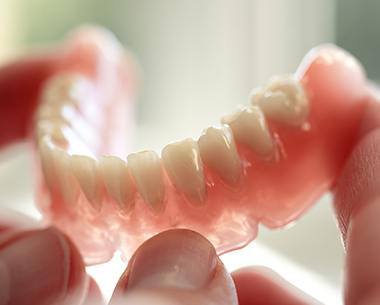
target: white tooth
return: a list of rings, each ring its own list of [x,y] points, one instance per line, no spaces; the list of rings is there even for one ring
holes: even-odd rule
[[[44,137],[38,140],[39,158],[40,158],[41,166],[45,181],[47,186],[50,191],[50,192],[54,193],[55,192],[57,188],[55,182],[55,175],[53,157],[53,152],[57,149],[55,146],[48,137]]]
[[[111,156],[102,156],[99,161],[99,166],[102,178],[107,190],[108,194],[115,199],[120,208],[124,211],[128,212],[133,208],[134,202],[135,191],[133,183],[132,178],[127,167],[126,162],[117,157]]]
[[[101,185],[96,160],[86,156],[80,155],[72,155],[70,158],[70,162],[71,170],[73,174],[80,186],[85,196],[91,205],[98,211],[100,211],[102,203],[101,189]]]
[[[57,185],[64,202],[71,206],[75,206],[79,191],[78,185],[75,182],[71,172],[70,163],[70,157],[67,152],[61,149],[56,149],[53,154],[54,164],[56,172],[56,177]]]
[[[68,102],[77,103],[88,91],[90,87],[89,81],[84,77],[78,74],[70,73],[61,73],[49,79],[44,86],[44,89],[42,93],[42,102],[45,103],[61,104],[63,102],[67,103]]]
[[[218,173],[225,182],[231,185],[238,183],[241,173],[241,169],[240,160],[236,148],[232,133],[228,126],[223,126],[220,128],[210,127],[204,131],[198,141],[201,156],[204,163]]]
[[[251,95],[251,103],[254,105],[258,105],[268,117],[280,122],[295,126],[301,126],[306,120],[309,113],[309,103],[305,92],[300,82],[291,76],[284,76],[271,79],[267,86],[261,89],[256,89]]]
[[[39,120],[36,125],[36,131],[38,139],[40,139],[45,136],[47,136],[51,138],[56,144],[62,146],[66,146],[68,145],[68,141],[65,136],[63,130],[68,127],[61,121],[57,120],[52,119],[54,120]]]
[[[161,212],[164,208],[165,186],[164,187],[162,167],[160,160],[157,154],[153,151],[142,151],[142,152],[130,154],[127,158],[128,166],[136,183],[137,188],[146,203],[150,205],[156,213]]]
[[[270,156],[274,151],[274,145],[263,114],[261,110],[256,105],[248,108],[244,108],[231,115],[222,118],[222,123],[229,125],[237,142],[243,143],[249,147],[254,151],[261,156],[266,157]]]
[[[175,143],[167,145],[162,152],[162,159],[166,170],[172,182],[178,190],[182,191],[192,204],[198,205],[202,205],[205,200],[206,192],[202,162],[200,158],[198,143],[191,139],[185,139],[185,140]]]

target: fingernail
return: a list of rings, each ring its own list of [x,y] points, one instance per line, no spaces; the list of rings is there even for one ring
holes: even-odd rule
[[[214,248],[209,241],[199,234],[189,230],[171,230],[159,234],[144,243],[137,251],[128,268],[128,273],[127,290],[139,288],[174,288],[195,290],[206,286],[211,280],[214,274],[218,259]]]
[[[363,117],[361,125],[359,129],[359,139],[361,138],[373,130],[379,128],[380,126],[380,90],[372,85],[369,90],[370,90],[370,94],[368,103],[365,110],[364,109]]]
[[[81,264],[72,254],[72,247],[63,235],[53,228],[49,228],[44,230],[29,231],[18,233],[9,238],[4,240],[0,245],[0,305],[10,304],[29,305],[37,304],[42,305],[54,304],[58,301],[64,300],[68,291],[72,291],[73,281],[79,281],[78,272],[72,272],[72,268],[81,269]]]

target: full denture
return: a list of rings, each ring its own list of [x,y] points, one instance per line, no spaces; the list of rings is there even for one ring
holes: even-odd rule
[[[124,56],[121,48],[109,34],[91,29],[80,31],[67,41],[40,94],[40,103],[35,113],[32,135],[37,163],[37,201],[45,217],[73,238],[88,263],[98,263],[110,259],[116,250],[121,250],[126,259],[138,245],[150,236],[169,228],[189,228],[204,234],[216,247],[219,253],[243,246],[256,237],[259,222],[274,229],[283,226],[296,219],[324,193],[331,188],[356,139],[356,134],[368,93],[365,77],[362,69],[355,59],[340,49],[329,46],[314,49],[306,56],[295,75],[272,78],[264,87],[253,90],[249,104],[222,118],[220,126],[206,128],[198,140],[188,139],[167,145],[159,156],[154,150],[127,154],[128,134],[131,128],[125,128],[125,124],[133,124],[122,115],[132,116],[134,79],[131,60]]]

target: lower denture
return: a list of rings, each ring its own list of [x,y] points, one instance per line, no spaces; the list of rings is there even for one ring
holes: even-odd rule
[[[271,228],[282,227],[295,220],[313,204],[320,196],[331,188],[356,139],[355,135],[366,103],[367,89],[365,75],[356,60],[340,49],[329,47],[314,49],[307,55],[294,76],[277,79],[251,96],[252,104],[223,119],[221,127],[211,127],[205,130],[198,142],[190,139],[167,145],[162,152],[162,158],[152,151],[146,151],[126,156],[127,138],[125,124],[131,124],[120,115],[125,112],[130,118],[133,107],[133,73],[121,49],[109,35],[90,30],[91,36],[84,30],[70,40],[53,70],[52,77],[71,74],[76,77],[68,77],[65,90],[54,93],[54,82],[46,82],[41,97],[40,109],[56,98],[70,98],[92,135],[83,137],[82,127],[69,119],[67,124],[72,133],[59,133],[53,124],[47,127],[40,126],[37,109],[33,135],[38,163],[38,184],[37,201],[46,219],[56,225],[74,240],[89,264],[99,263],[110,259],[116,250],[121,250],[126,259],[147,238],[161,231],[172,228],[188,228],[198,231],[210,239],[220,253],[244,246],[256,237],[259,222]],[[69,93],[80,81],[87,89],[72,98]],[[62,134],[68,142],[62,141]]]

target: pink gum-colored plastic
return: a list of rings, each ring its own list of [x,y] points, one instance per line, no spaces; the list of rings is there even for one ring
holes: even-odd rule
[[[279,147],[278,160],[263,160],[254,155],[249,149],[238,143],[238,150],[242,161],[243,175],[238,185],[231,187],[226,185],[205,165],[207,196],[205,204],[199,208],[191,205],[181,193],[173,187],[165,174],[166,191],[165,210],[161,215],[155,215],[137,192],[135,208],[128,214],[123,214],[105,191],[103,195],[103,207],[100,213],[93,209],[81,192],[74,208],[65,204],[60,196],[50,193],[41,176],[38,199],[42,210],[48,219],[70,236],[74,240],[89,264],[99,263],[110,259],[115,251],[120,249],[127,260],[140,244],[149,237],[161,231],[171,228],[188,228],[198,231],[210,239],[220,253],[244,246],[257,236],[258,224],[262,223],[271,228],[281,227],[296,219],[324,193],[332,187],[354,142],[368,93],[365,76],[362,69],[355,59],[343,51],[331,46],[325,46],[313,50],[306,56],[296,74],[303,84],[309,98],[311,106],[308,122],[304,128],[289,127],[269,120],[269,125]],[[103,46],[98,48],[73,41],[74,49],[69,51],[64,57],[64,68],[58,68],[57,72],[67,69],[83,73],[95,80],[96,100],[108,99],[115,93],[126,92],[119,82],[120,77],[120,61],[109,64],[107,60],[119,57],[114,54],[108,57],[103,54],[91,55],[94,50],[102,50]],[[124,107],[119,102],[110,107],[108,103],[107,109],[97,122],[107,122],[97,126],[105,143],[95,154],[106,153],[114,153],[122,156],[123,150],[106,148],[115,146],[111,143],[124,144],[125,138],[110,133],[111,129],[108,126],[116,112]],[[88,58],[101,58],[106,64],[98,64],[95,73],[93,68],[95,59],[89,62]],[[78,56],[88,52],[90,56]]]

